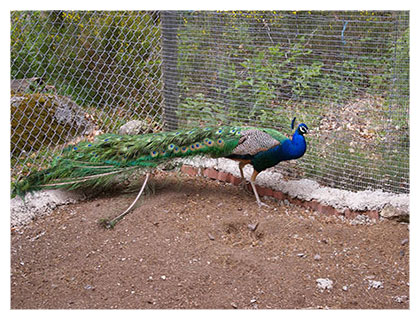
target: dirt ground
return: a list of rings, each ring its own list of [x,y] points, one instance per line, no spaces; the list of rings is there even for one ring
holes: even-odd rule
[[[98,220],[115,216],[130,204],[137,193],[109,192],[82,203],[60,207],[50,215],[38,218],[26,226],[11,231],[11,309],[18,309],[180,309],[296,309],[309,308],[352,309],[409,308],[409,228],[407,224],[383,220],[372,224],[352,224],[350,220],[320,214],[288,204],[265,200],[269,208],[258,208],[253,195],[238,187],[199,177],[190,177],[173,173],[153,177],[153,189],[133,211],[111,230],[99,227]]]

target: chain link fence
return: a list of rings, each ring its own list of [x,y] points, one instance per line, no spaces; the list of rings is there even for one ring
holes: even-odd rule
[[[208,125],[233,124],[271,127],[290,134],[290,122],[293,117],[309,126],[311,132],[307,137],[309,148],[303,159],[276,167],[288,178],[311,178],[325,185],[351,190],[378,189],[401,193],[409,193],[409,13],[405,11],[296,11],[240,11],[234,12],[192,11],[142,12],[23,11],[11,13],[11,158],[13,179],[47,164],[51,151],[83,137],[103,132],[116,132],[121,125],[132,119],[141,120],[142,132]]]

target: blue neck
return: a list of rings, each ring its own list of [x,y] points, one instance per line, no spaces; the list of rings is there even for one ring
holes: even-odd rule
[[[286,142],[282,144],[278,151],[279,152],[280,152],[283,158],[288,158],[284,160],[286,160],[299,158],[303,156],[306,150],[306,142],[304,136],[301,134],[299,134],[298,130],[296,130],[291,140],[286,140]]]
[[[287,139],[277,146],[273,148],[266,151],[262,151],[258,153],[252,157],[251,163],[256,171],[260,172],[277,164],[281,161],[285,161],[300,158],[305,153],[306,149],[306,143],[303,135],[299,134],[296,130],[291,140]]]

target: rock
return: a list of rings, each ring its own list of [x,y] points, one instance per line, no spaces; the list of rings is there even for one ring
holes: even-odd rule
[[[147,123],[148,122],[137,120],[132,120],[121,126],[118,132],[118,134],[123,135],[135,135],[153,132],[152,127],[152,126]]]
[[[367,280],[369,281],[369,285],[368,289],[374,288],[375,289],[383,288],[383,282],[374,280]]]
[[[305,255],[304,253],[303,253],[298,253],[297,256],[301,258],[306,256]]]
[[[11,135],[12,155],[19,156],[23,153],[42,149],[46,144],[57,145],[64,143],[69,143],[68,138],[73,137],[77,137],[72,143],[85,136],[89,136],[95,134],[96,130],[95,118],[91,115],[69,97],[51,94],[38,93],[24,94],[13,94],[10,99],[11,121]]]
[[[410,239],[406,238],[401,241],[401,245],[404,245],[408,243],[410,241],[408,240]]]
[[[409,212],[390,205],[388,204],[379,213],[381,217],[389,219],[395,219],[393,220],[408,222],[409,220]]]
[[[317,286],[317,287],[323,291],[323,290],[327,289],[329,290],[333,288],[333,281],[327,278],[318,278],[317,280],[316,278]]]
[[[347,287],[346,285],[342,287],[343,292],[344,291],[348,291],[348,285]]]
[[[254,224],[248,224],[248,229],[251,231],[255,231],[257,228],[259,224],[259,222],[258,222]]]
[[[86,198],[86,197],[82,192],[62,190],[43,190],[26,194],[24,198],[16,197],[10,200],[10,221],[12,226],[20,226],[28,223],[36,217],[50,214],[56,207],[66,204],[75,203]]]
[[[314,260],[318,261],[322,258],[321,257],[319,254],[315,254],[314,259]]]
[[[12,93],[28,93],[36,91],[41,91],[44,84],[44,80],[42,78],[38,77],[31,77],[33,78],[23,79],[19,79],[11,80],[10,83],[10,88]]]
[[[350,224],[353,225],[359,225],[370,224],[371,222],[370,218],[367,216],[362,214],[358,214],[353,220],[351,220]]]
[[[395,301],[399,303],[404,303],[408,301],[408,296],[404,295],[400,296],[397,296],[393,297],[394,301]]]
[[[210,240],[215,240],[215,237],[210,233],[208,233],[208,236]]]
[[[55,111],[55,118],[59,123],[64,124],[71,126],[84,127],[83,134],[88,134],[92,132],[94,124],[92,121],[92,117],[80,106],[69,97],[63,96],[54,95],[54,100],[56,104]]]
[[[234,302],[232,302],[231,305],[234,309],[238,309],[238,307],[236,303]]]

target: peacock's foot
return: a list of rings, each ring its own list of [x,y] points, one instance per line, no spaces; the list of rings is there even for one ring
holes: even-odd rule
[[[267,207],[267,208],[270,206],[265,203],[261,201],[258,201],[257,203],[260,209],[262,207]]]
[[[248,181],[244,180],[242,180],[239,184],[238,186],[248,193],[252,193],[252,189],[248,186],[250,186],[250,183]]]

